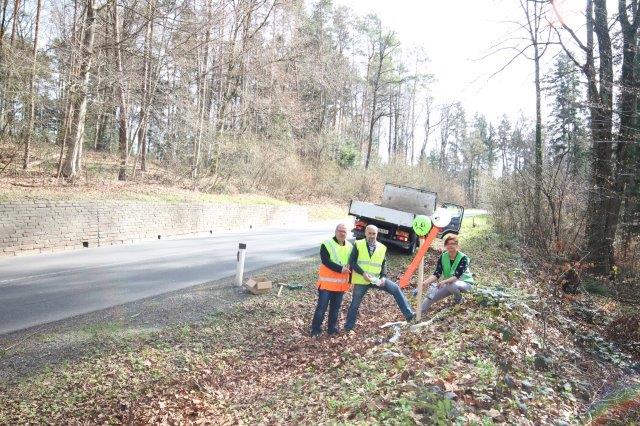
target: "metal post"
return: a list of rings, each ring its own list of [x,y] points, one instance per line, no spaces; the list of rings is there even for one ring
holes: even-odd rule
[[[424,268],[425,261],[423,256],[420,262],[418,269],[418,277],[417,275],[418,282],[417,302],[416,317],[417,321],[421,321],[421,306],[423,295]],[[425,244],[425,239],[421,237],[420,242],[421,244]]]
[[[243,282],[244,265],[246,252],[246,243],[239,243],[237,255],[237,261],[236,278],[238,286],[242,286]]]

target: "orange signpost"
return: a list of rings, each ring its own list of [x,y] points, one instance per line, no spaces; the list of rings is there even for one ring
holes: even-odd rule
[[[422,258],[425,256],[426,252],[436,236],[441,230],[439,227],[433,226],[430,231],[426,238],[422,241],[419,249],[411,263],[409,265],[404,273],[399,280],[399,284],[401,288],[406,288],[408,285],[411,277],[421,263]]]

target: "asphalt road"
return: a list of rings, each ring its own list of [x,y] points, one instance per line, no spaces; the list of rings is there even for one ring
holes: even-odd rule
[[[6,333],[118,305],[140,299],[235,275],[238,243],[247,243],[245,278],[251,271],[312,255],[317,252],[320,242],[333,234],[336,222],[298,228],[275,228],[217,233],[207,236],[158,240],[127,245],[111,246],[29,256],[0,259],[0,334]]]

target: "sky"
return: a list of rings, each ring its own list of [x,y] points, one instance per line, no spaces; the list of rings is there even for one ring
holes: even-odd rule
[[[499,72],[515,55],[515,50],[499,49],[510,46],[522,46],[527,44],[527,34],[517,27],[526,21],[518,0],[334,0],[334,4],[347,6],[360,16],[372,13],[377,14],[386,28],[396,32],[403,49],[421,45],[429,58],[428,71],[434,75],[435,81],[431,88],[436,106],[459,100],[464,107],[469,121],[475,113],[484,114],[496,127],[504,113],[513,122],[523,115],[533,121],[535,114],[534,61],[521,56]],[[566,23],[580,34],[584,20],[584,0],[556,0],[557,11]],[[541,61],[541,77],[550,71],[558,47],[553,47],[546,52]],[[543,118],[550,112],[550,100],[543,97],[542,110]],[[385,157],[386,141],[381,141],[380,154]],[[427,151],[435,149],[436,139],[431,138]],[[557,20],[554,13],[549,19]]]
[[[523,58],[516,60],[504,70],[495,75],[514,55],[514,51],[502,51],[494,53],[496,44],[507,39],[527,35],[517,31],[514,21],[523,22],[524,15],[517,0],[335,0],[335,4],[348,6],[358,15],[365,15],[372,12],[377,14],[386,27],[396,32],[404,48],[416,45],[423,45],[430,60],[429,68],[436,78],[432,88],[437,104],[460,100],[471,117],[476,112],[484,113],[491,122],[496,121],[505,113],[514,119],[519,116],[521,110],[527,117],[535,114],[534,61]],[[584,8],[582,0],[559,1],[560,11],[568,17],[570,24],[578,17],[572,7]],[[547,72],[552,62],[554,51],[543,57],[542,72]],[[525,42],[514,40],[507,45],[515,45]]]

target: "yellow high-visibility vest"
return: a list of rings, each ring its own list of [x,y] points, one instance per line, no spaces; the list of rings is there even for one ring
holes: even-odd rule
[[[382,270],[382,265],[385,259],[386,251],[387,249],[385,245],[379,242],[376,242],[376,247],[372,255],[370,257],[366,239],[362,239],[355,241],[355,245],[358,250],[358,256],[357,263],[363,271],[377,278],[380,274]],[[352,284],[365,285],[372,284],[366,280],[363,275],[353,271],[351,280]]]

